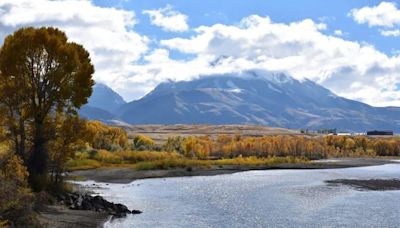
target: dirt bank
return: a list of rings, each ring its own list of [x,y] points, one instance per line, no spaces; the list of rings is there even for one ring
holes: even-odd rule
[[[396,190],[400,190],[400,180],[398,179],[371,179],[367,180],[353,179],[339,179],[335,180],[329,180],[325,182],[332,185],[347,185],[355,188],[359,190],[366,190],[381,191]]]
[[[69,210],[66,206],[62,205],[49,205],[42,209],[40,212],[39,220],[43,227],[54,228],[64,228],[71,227],[78,228],[91,227],[89,228],[96,227],[103,227],[103,224],[111,217],[105,212],[99,212],[84,210]]]

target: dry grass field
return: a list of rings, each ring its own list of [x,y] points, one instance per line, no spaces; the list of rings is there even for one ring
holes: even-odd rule
[[[141,134],[141,135],[145,135],[150,137],[158,143],[161,143],[167,140],[168,137],[175,136],[180,136],[184,137],[191,136],[198,136],[207,135],[211,137],[215,137],[219,135],[233,135],[237,134],[243,136],[252,136],[275,135],[296,135],[301,133],[295,130],[291,130],[282,128],[275,128],[266,126],[246,125],[186,125],[178,124],[176,125],[137,125],[123,126],[127,131],[130,136]]]

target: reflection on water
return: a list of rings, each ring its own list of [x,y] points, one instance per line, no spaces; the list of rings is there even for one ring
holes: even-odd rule
[[[116,220],[107,223],[105,227],[256,227],[400,227],[400,191],[360,191],[344,186],[332,186],[325,184],[324,180],[347,178],[358,178],[362,179],[379,178],[400,178],[400,164],[389,165],[357,168],[322,170],[281,170],[251,171],[225,175],[201,177],[186,177],[151,179],[135,181],[129,184],[107,184],[99,183],[100,188],[94,190],[110,201],[123,203],[132,209],[138,209],[145,212],[139,215],[131,215],[124,219]],[[94,183],[89,181],[83,184],[91,185]]]

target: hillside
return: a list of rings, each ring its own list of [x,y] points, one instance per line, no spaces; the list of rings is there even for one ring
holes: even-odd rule
[[[93,93],[89,100],[89,105],[96,108],[100,108],[112,113],[117,110],[120,106],[126,103],[122,97],[117,93],[113,90],[104,84],[99,83],[95,85],[93,89]]]
[[[100,120],[106,122],[110,120],[117,118],[114,113],[119,107],[126,103],[120,95],[104,84],[98,83],[93,88],[93,92],[87,104],[82,107],[79,112],[81,116],[90,119]]]
[[[239,74],[214,75],[190,81],[172,82],[162,83],[141,99],[124,104],[114,113],[119,119],[131,124],[253,124],[294,129],[307,128],[315,129],[324,128],[336,128],[340,130],[363,131],[374,129],[384,129],[398,131],[400,124],[400,109],[396,107],[383,108],[379,107],[373,107],[363,103],[347,99],[336,95],[327,89],[309,80],[300,81],[284,74],[275,74],[264,72],[249,71]]]

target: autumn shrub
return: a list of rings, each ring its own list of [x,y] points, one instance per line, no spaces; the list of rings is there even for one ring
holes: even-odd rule
[[[7,224],[8,226],[17,227],[22,227],[26,226],[35,227],[35,219],[32,210],[34,196],[29,187],[27,181],[28,173],[26,167],[22,165],[22,160],[17,157],[19,156],[8,154],[3,154],[0,159],[0,220],[3,225]]]
[[[117,164],[122,162],[122,158],[115,153],[104,150],[99,150],[94,157],[94,159],[101,162],[108,163]]]
[[[140,162],[148,162],[164,160],[173,160],[183,158],[183,156],[175,152],[144,151],[124,151],[112,152],[104,150],[92,150],[88,152],[76,152],[74,158],[69,160],[66,165],[68,170],[77,170],[97,168],[104,166],[115,166],[127,164],[134,164]]]
[[[162,149],[166,151],[173,152],[181,153],[182,154],[184,153],[184,149],[183,147],[185,140],[185,138],[180,136],[174,136],[172,137],[168,137],[166,142],[163,144]]]
[[[89,144],[92,148],[97,149],[102,149],[115,151],[124,149],[128,147],[129,143],[128,137],[126,131],[119,127],[108,126],[98,121],[86,121],[84,128],[84,136],[83,140]]]
[[[190,136],[183,141],[182,144],[184,155],[187,157],[195,157],[203,159],[208,157],[212,151],[213,150],[214,142],[210,137],[204,136],[196,137]]]
[[[88,152],[82,151],[77,151],[79,152],[75,152],[73,156],[75,160],[76,159],[79,160],[88,159],[90,156]],[[95,156],[94,154],[93,157]]]
[[[141,151],[146,150],[150,150],[155,144],[155,142],[149,137],[142,135],[138,135],[133,138],[133,149],[139,150]]]

